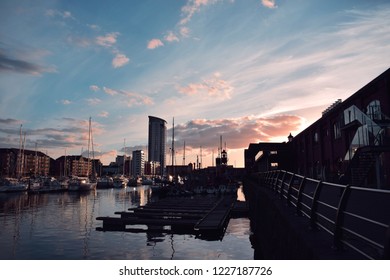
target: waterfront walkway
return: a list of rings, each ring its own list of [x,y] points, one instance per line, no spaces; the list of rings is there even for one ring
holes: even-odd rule
[[[257,246],[260,250],[263,258],[272,259],[390,259],[390,190],[372,189],[324,182],[307,178],[286,171],[278,170],[272,172],[253,174],[244,187],[244,192],[249,203],[252,227],[255,232]]]

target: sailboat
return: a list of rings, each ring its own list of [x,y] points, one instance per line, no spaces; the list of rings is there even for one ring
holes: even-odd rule
[[[85,177],[74,177],[70,179],[68,188],[69,190],[78,191],[88,191],[96,189],[97,181],[92,178],[90,178],[89,171],[90,163],[91,165],[90,158],[90,146],[92,137],[91,118],[90,116],[89,121],[88,144],[88,153],[87,155],[88,159],[87,172],[87,176]],[[93,149],[93,145],[92,143],[92,147]]]

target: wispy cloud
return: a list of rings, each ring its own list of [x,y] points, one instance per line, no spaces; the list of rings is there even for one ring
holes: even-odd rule
[[[105,86],[101,88],[101,90],[108,95],[113,96],[124,97],[124,101],[127,105],[129,107],[145,105],[150,106],[148,105],[153,105],[154,103],[153,99],[148,96],[129,91],[124,90],[120,90],[109,88]],[[99,87],[95,85],[91,85],[90,89],[95,92],[100,90],[100,87]]]
[[[36,144],[39,148],[50,149],[78,148],[86,145],[88,137],[88,121],[71,118],[62,118],[60,121],[60,125],[56,124],[55,127],[45,127],[29,128],[28,125],[23,126],[23,130],[26,134],[26,149],[34,149]],[[0,147],[15,147],[15,143],[19,143],[20,126],[14,126],[20,122],[16,120],[5,120],[7,126],[0,128],[0,136],[5,133],[8,137],[0,137]],[[100,135],[104,131],[99,123],[93,121],[94,135]]]
[[[65,19],[74,19],[74,18],[71,13],[72,12],[66,11],[62,11],[50,9],[49,9],[47,10],[46,11],[46,15],[50,17],[59,17]]]
[[[119,37],[119,32],[113,32],[109,33],[105,34],[107,35],[101,36],[96,37],[96,43],[101,46],[106,47],[112,47],[116,44],[117,40],[118,35]]]
[[[86,99],[86,100],[88,104],[94,106],[92,105],[96,105],[102,102],[99,98],[90,98]]]
[[[36,76],[40,75],[44,73],[53,73],[57,70],[53,67],[43,66],[26,60],[15,58],[10,57],[0,51],[0,72],[11,72],[23,74],[27,74]]]
[[[175,34],[171,31],[169,31],[167,35],[164,38],[164,40],[168,42],[172,42],[176,41],[176,42],[180,41],[180,40],[176,34]]]
[[[109,112],[105,111],[103,111],[97,116],[105,118],[109,117]]]
[[[18,125],[22,123],[22,121],[14,119],[9,119],[11,118],[4,119],[0,118],[0,123],[4,125]]]
[[[64,105],[68,105],[72,103],[71,101],[66,99],[63,99],[59,101]]]
[[[164,46],[163,42],[159,39],[153,39],[149,41],[147,45],[147,48],[150,49],[156,49],[156,48]]]
[[[273,8],[277,8],[277,6],[275,2],[275,0],[261,0],[263,6],[265,6],[265,7],[273,9]]]
[[[100,90],[99,86],[95,85],[91,85],[90,84],[89,89],[96,92]]]
[[[199,12],[202,6],[206,6],[210,4],[212,4],[218,1],[219,0],[189,0],[186,5],[182,7],[182,11],[183,15],[181,20],[180,20],[179,24],[184,25],[188,23],[192,18],[195,13]]]
[[[211,78],[206,79],[199,83],[191,83],[186,86],[178,88],[178,91],[183,94],[191,96],[209,97],[226,99],[230,99],[234,89],[232,85],[228,81],[221,79],[221,73],[215,73]]]

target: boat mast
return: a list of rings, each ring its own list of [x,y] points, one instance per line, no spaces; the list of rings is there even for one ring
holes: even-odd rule
[[[89,154],[91,135],[91,116],[89,119],[88,137],[88,142],[87,155],[88,159],[87,164],[88,162],[87,167],[87,177],[89,177],[90,160],[90,152]]]
[[[174,162],[175,151],[174,146],[174,116],[173,118],[172,133],[172,144],[171,148],[172,156],[172,167],[173,177],[175,177]]]
[[[183,167],[185,164],[185,156],[186,144],[184,140],[183,154]]]
[[[122,174],[124,177],[125,173],[125,160],[126,154],[125,141],[125,137],[124,139],[124,143],[123,150],[124,148],[123,163],[123,169]]]

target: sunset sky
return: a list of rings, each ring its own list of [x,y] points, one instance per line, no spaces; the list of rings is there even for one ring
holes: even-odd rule
[[[64,154],[79,154],[87,149],[88,118],[92,118],[95,158],[99,158],[106,164],[123,154],[124,138],[127,154],[134,149],[147,149],[148,115],[166,119],[170,139],[173,118],[175,119],[176,163],[182,164],[184,140],[186,143],[186,164],[196,161],[201,146],[203,166],[211,165],[212,155],[217,156],[220,135],[228,151],[229,164],[239,167],[243,166],[245,149],[251,142],[286,141],[289,133],[295,135],[322,116],[321,112],[339,98],[345,99],[390,67],[390,1],[353,0],[349,1],[297,0],[117,0],[113,1],[37,0],[0,0],[0,148],[19,147],[19,133],[21,123],[26,134],[26,149],[39,149],[55,159]],[[170,158],[167,154],[167,164],[171,164]]]

